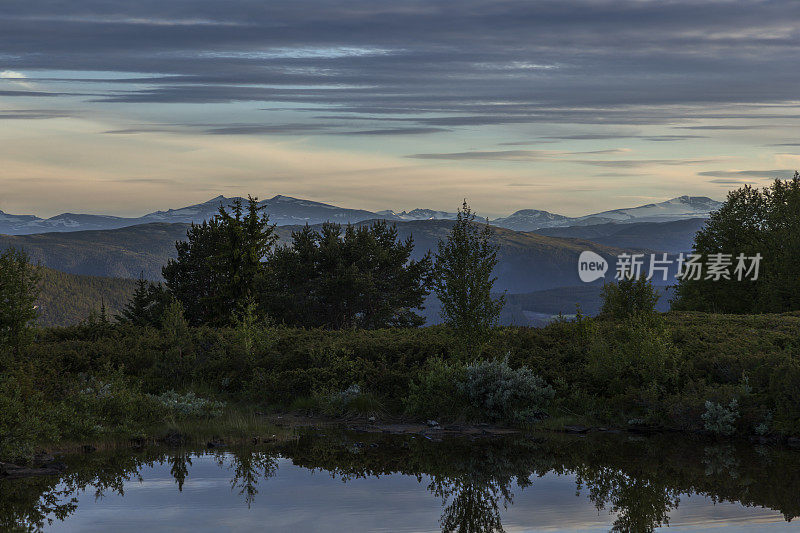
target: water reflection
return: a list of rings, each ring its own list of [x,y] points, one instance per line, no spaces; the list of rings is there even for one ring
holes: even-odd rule
[[[515,496],[553,476],[573,476],[577,495],[590,501],[614,531],[650,531],[669,522],[670,515],[677,512],[683,495],[698,494],[715,502],[731,502],[777,510],[789,521],[800,514],[800,453],[789,450],[723,444],[693,443],[673,438],[632,439],[621,436],[575,438],[566,436],[522,437],[473,441],[458,439],[435,442],[409,437],[344,433],[325,436],[306,435],[291,443],[210,452],[186,450],[154,449],[89,454],[66,458],[69,468],[63,476],[0,481],[0,530],[37,531],[66,520],[82,507],[87,492],[100,501],[109,496],[122,497],[159,468],[168,471],[179,493],[190,479],[198,479],[197,465],[214,461],[242,505],[235,512],[281,499],[271,488],[281,476],[281,464],[291,461],[295,468],[345,482],[324,491],[344,491],[361,479],[376,478],[389,482],[399,475],[414,476],[441,505],[438,528],[444,531],[482,532],[503,530],[503,518],[514,504]],[[542,513],[568,509],[572,501],[546,501],[541,498],[533,500]],[[373,503],[352,512],[379,515],[384,511]],[[303,479],[300,490],[310,490],[320,478]],[[333,492],[323,492],[322,498],[333,498]]]

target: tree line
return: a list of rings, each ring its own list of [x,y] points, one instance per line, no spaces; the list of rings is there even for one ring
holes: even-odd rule
[[[278,245],[274,225],[255,197],[246,201],[236,200],[228,207],[220,206],[217,216],[187,229],[187,239],[176,243],[177,257],[163,267],[164,284],[140,280],[131,301],[118,317],[119,322],[159,327],[169,302],[178,301],[189,326],[230,327],[244,322],[271,322],[290,326],[332,329],[362,328],[415,327],[424,324],[424,319],[417,311],[423,308],[425,299],[433,290],[442,302],[442,314],[445,322],[471,335],[481,334],[496,325],[505,298],[492,295],[498,247],[491,241],[492,231],[488,224],[479,224],[465,200],[447,238],[439,243],[438,252],[413,259],[413,236],[401,241],[395,226],[382,221],[360,226],[325,223],[318,229],[307,226],[292,233],[291,244]]]
[[[396,228],[381,221],[359,227],[325,223],[319,230],[307,226],[293,233],[291,245],[278,246],[275,227],[252,196],[246,203],[238,200],[228,207],[221,206],[215,218],[189,227],[186,240],[176,243],[177,257],[163,267],[164,284],[139,280],[132,298],[116,318],[119,323],[162,328],[164,323],[219,327],[270,322],[292,326],[335,329],[352,328],[414,327],[425,321],[417,312],[432,290],[442,303],[442,320],[468,337],[478,337],[496,325],[505,298],[492,296],[497,253],[488,224],[479,224],[465,200],[447,239],[440,241],[437,252],[413,260],[414,239],[399,240]],[[792,179],[778,180],[764,190],[746,186],[730,192],[726,201],[695,236],[694,253],[705,256],[716,254],[763,256],[760,278],[753,280],[686,278],[679,280],[673,309],[735,313],[800,311],[800,174],[796,171]],[[42,276],[23,251],[10,248],[0,254],[0,345],[16,349],[30,338]],[[604,315],[612,306],[625,315],[625,308],[652,307],[652,288],[630,281],[604,290]],[[108,318],[101,312],[99,321],[105,323]]]
[[[115,318],[119,324],[170,329],[173,335],[189,326],[231,327],[245,325],[249,328],[270,323],[298,327],[334,329],[358,328],[417,327],[425,322],[418,312],[432,290],[442,302],[443,321],[463,332],[465,338],[477,338],[496,325],[505,298],[492,296],[498,245],[491,241],[492,230],[488,225],[479,223],[465,200],[447,238],[439,243],[438,252],[413,259],[414,239],[399,240],[396,227],[383,221],[361,226],[325,223],[318,230],[307,225],[292,234],[292,244],[278,246],[275,226],[254,196],[245,201],[235,200],[229,207],[221,206],[214,218],[189,227],[185,240],[176,242],[177,257],[162,268],[164,283],[156,283],[140,278],[130,300]],[[40,294],[41,274],[23,251],[10,248],[0,254],[0,345],[18,347],[28,342],[37,313],[36,302]],[[89,323],[105,326],[111,324],[105,308],[90,315]]]

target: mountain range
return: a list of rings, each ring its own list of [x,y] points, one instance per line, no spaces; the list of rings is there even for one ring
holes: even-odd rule
[[[667,201],[630,208],[611,210],[579,217],[570,217],[540,210],[526,209],[490,221],[491,225],[517,231],[533,231],[545,228],[645,222],[663,222],[708,217],[709,213],[719,208],[721,203],[706,197],[681,196]],[[32,215],[16,215],[0,212],[0,234],[21,235],[55,232],[69,232],[91,230],[108,230],[152,223],[186,224],[206,220],[214,216],[221,205],[229,205],[235,199],[219,196],[206,202],[181,208],[154,212],[138,217],[65,213],[45,219]],[[328,221],[346,224],[378,219],[400,222],[427,220],[454,220],[457,213],[424,209],[416,209],[400,212],[388,210],[374,212],[366,210],[344,208],[323,203],[278,195],[258,203],[269,213],[271,221],[279,226],[317,224]]]
[[[534,231],[546,228],[577,226],[593,226],[603,224],[625,224],[645,222],[666,222],[689,219],[706,218],[714,211],[720,208],[722,203],[706,197],[681,196],[663,202],[647,204],[632,208],[628,208],[605,211],[580,217],[568,217],[539,210],[520,210],[505,218],[499,218],[491,221],[492,225],[520,231]]]

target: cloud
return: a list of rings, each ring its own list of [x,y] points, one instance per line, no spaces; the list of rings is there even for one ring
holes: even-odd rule
[[[72,116],[71,112],[59,110],[52,110],[20,109],[21,110],[5,111],[0,111],[0,120],[34,120],[47,119],[62,118]]]
[[[20,79],[26,79],[26,76],[24,74],[14,71],[8,70],[0,71],[0,78],[5,79],[9,79],[13,80]]]
[[[551,144],[557,142],[556,140],[539,140],[537,141],[529,141],[509,142],[505,142],[497,143],[498,146],[526,146],[542,144]]]
[[[623,189],[647,189],[635,193],[703,194],[711,185],[694,174],[703,149],[721,157],[702,169],[715,169],[724,155],[736,156],[739,168],[759,168],[761,154],[746,147],[792,139],[800,120],[797,94],[800,70],[793,67],[800,52],[794,20],[800,19],[800,1],[669,0],[484,1],[310,0],[264,4],[250,0],[171,2],[160,0],[5,2],[0,20],[0,69],[29,77],[0,78],[3,166],[22,176],[57,176],[74,188],[76,201],[87,201],[86,183],[70,176],[109,177],[120,171],[149,176],[153,169],[137,167],[159,152],[160,176],[178,176],[190,188],[263,180],[265,167],[295,180],[269,185],[281,193],[345,194],[365,200],[415,193],[440,202],[473,190],[494,195],[495,206],[532,201],[540,190],[504,187],[508,183],[526,183],[531,173],[554,189],[552,197],[577,210],[579,202],[603,203]],[[10,102],[21,108],[53,107],[69,115],[54,128],[47,121],[11,122],[58,115],[10,110]],[[578,150],[616,148],[635,140],[636,155],[583,154]],[[307,152],[290,156],[273,150],[274,145],[303,145]],[[340,154],[334,179],[329,172],[331,154],[318,158],[320,149]],[[608,188],[602,194],[572,194],[602,182]],[[270,136],[318,137],[293,144]],[[248,166],[240,162],[266,152],[271,156]],[[16,188],[16,198],[34,197],[36,190]],[[604,181],[591,173],[596,169],[615,175]],[[375,174],[385,177],[383,189],[374,186]],[[770,165],[791,166],[794,162],[778,158]],[[103,197],[133,201],[127,193]],[[659,179],[636,180],[645,171]],[[576,163],[589,172],[570,173]],[[28,142],[15,133],[24,126]],[[17,85],[35,82],[35,89]]]
[[[699,130],[717,130],[721,131],[728,130],[734,131],[741,130],[754,130],[777,127],[777,125],[769,124],[763,124],[761,125],[706,125],[684,126],[678,127],[678,129]]]
[[[23,73],[11,70],[4,70],[0,72],[0,79],[7,80],[11,83],[28,89],[35,89],[34,84],[30,83],[27,78]]]
[[[749,183],[747,180],[725,179],[712,179],[707,182],[712,183],[724,185],[743,185]]]
[[[786,178],[790,177],[794,174],[794,170],[784,169],[775,169],[771,170],[719,170],[698,172],[698,175],[702,176],[722,178],[750,177],[755,178],[768,178],[772,179],[777,178]],[[721,183],[720,181],[709,180],[716,183]]]
[[[230,125],[206,129],[203,133],[215,135],[291,135],[317,133],[323,128],[318,125],[306,124],[302,124],[246,125]]]
[[[319,0],[271,5],[269,10],[255,9],[249,0],[207,0],[170,4],[154,0],[128,1],[81,4],[80,12],[53,1],[45,7],[18,2],[6,7],[0,25],[5,56],[14,58],[12,73],[42,70],[149,73],[153,82],[126,85],[123,90],[96,89],[96,100],[129,103],[213,103],[251,101],[326,107],[332,113],[412,114],[418,125],[447,127],[544,122],[584,124],[677,124],[712,106],[771,105],[795,101],[800,72],[785,67],[796,59],[799,45],[786,21],[800,18],[800,6],[791,0],[751,3],[726,2],[721,10],[717,2],[643,2],[638,0],[549,2],[463,0],[458,7],[442,2],[403,4],[386,0],[353,0],[344,5]],[[684,140],[678,137],[642,135],[643,139],[657,141]],[[339,90],[335,87],[360,87],[365,90]]]
[[[409,135],[426,134],[451,131],[451,130],[443,128],[423,127],[411,127],[407,128],[394,128],[384,129],[336,132],[339,135],[376,135],[380,136],[385,135]]]
[[[636,168],[652,166],[677,166],[703,164],[713,162],[716,160],[698,159],[644,159],[640,160],[574,160],[571,162],[587,165],[618,168]]]
[[[118,183],[143,184],[171,185],[177,185],[181,183],[177,180],[166,178],[119,178],[117,179],[108,180]]]
[[[13,97],[55,97],[64,95],[64,93],[58,93],[42,91],[26,90],[28,91],[16,90],[0,90],[0,96]]]
[[[120,135],[130,135],[148,133],[165,133],[178,132],[179,130],[170,129],[166,128],[152,127],[137,127],[135,128],[126,128],[111,130],[107,130],[102,132],[103,134]]]
[[[463,160],[484,160],[507,161],[537,161],[541,160],[562,158],[567,156],[582,155],[594,155],[617,154],[629,151],[625,149],[608,149],[606,150],[600,150],[576,152],[545,150],[514,150],[492,151],[478,151],[446,153],[422,153],[409,155],[405,157],[420,159]]]
[[[681,141],[685,140],[701,138],[707,138],[707,136],[699,135],[648,135],[636,134],[614,133],[595,133],[593,134],[581,134],[547,137],[547,139],[558,140],[604,140],[627,139],[642,139],[650,141],[659,142]]]

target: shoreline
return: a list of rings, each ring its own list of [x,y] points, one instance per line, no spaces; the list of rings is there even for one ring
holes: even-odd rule
[[[800,451],[800,439],[793,437],[718,437],[709,432],[645,427],[621,428],[576,424],[568,424],[560,426],[544,425],[521,428],[485,423],[425,423],[395,418],[317,416],[291,412],[267,414],[256,412],[254,416],[261,420],[261,432],[249,435],[208,431],[209,424],[204,420],[194,424],[183,422],[180,431],[169,425],[153,430],[153,435],[146,437],[116,437],[56,444],[41,443],[31,463],[20,465],[8,462],[0,462],[0,479],[19,479],[62,474],[67,468],[59,459],[64,456],[125,449],[135,451],[152,447],[220,450],[245,446],[280,445],[298,439],[303,433],[329,430],[380,435],[421,437],[434,442],[441,442],[445,439],[468,439],[473,441],[514,436],[528,436],[535,439],[543,435],[569,435],[579,438],[601,435],[613,435],[644,438],[653,438],[669,434],[687,441],[698,440],[710,443],[729,443],[768,446]]]

